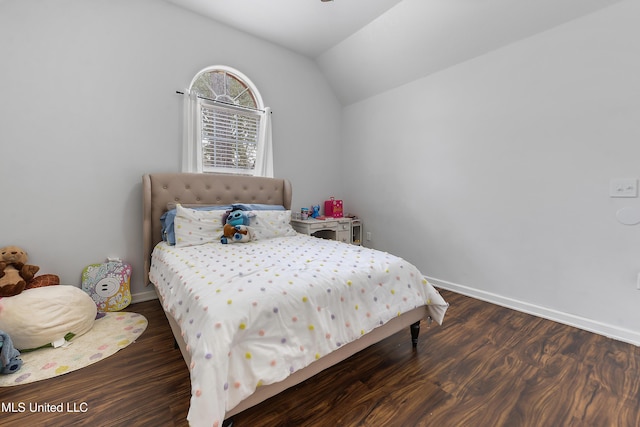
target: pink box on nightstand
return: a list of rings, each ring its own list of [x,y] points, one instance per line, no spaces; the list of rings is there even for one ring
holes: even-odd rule
[[[343,207],[343,200],[337,200],[331,196],[330,200],[325,201],[324,207],[325,215],[326,217],[341,218],[344,216]]]

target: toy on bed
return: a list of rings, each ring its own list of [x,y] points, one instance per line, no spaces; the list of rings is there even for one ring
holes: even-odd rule
[[[222,220],[224,225],[223,230],[223,235],[221,238],[221,243],[225,244],[230,243],[243,243],[251,241],[251,235],[248,227],[250,223],[250,215],[247,211],[239,210],[233,210],[223,216]]]
[[[8,297],[20,294],[25,289],[27,282],[31,280],[39,270],[38,266],[27,264],[28,258],[26,251],[19,247],[15,246],[8,246],[0,249],[0,297]]]
[[[20,358],[20,353],[14,346],[9,334],[1,330],[0,331],[0,374],[10,374],[18,371],[21,367],[23,362]]]

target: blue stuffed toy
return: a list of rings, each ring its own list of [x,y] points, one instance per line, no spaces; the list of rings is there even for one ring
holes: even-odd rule
[[[251,239],[250,232],[248,227],[250,223],[250,214],[242,210],[232,210],[223,219],[224,224],[223,231],[223,235],[221,238],[221,243],[225,244],[232,243],[240,243],[249,242]]]
[[[19,358],[20,354],[19,351],[14,348],[11,338],[7,333],[0,331],[0,374],[10,374],[17,371],[21,368],[23,361]]]

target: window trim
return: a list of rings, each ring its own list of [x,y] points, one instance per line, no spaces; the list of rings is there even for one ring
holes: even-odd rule
[[[185,95],[183,156],[183,171],[193,171],[203,173],[218,173],[273,176],[272,144],[271,139],[270,109],[265,107],[260,93],[254,83],[246,75],[231,67],[220,65],[204,67],[192,78],[189,88]],[[231,113],[236,112],[240,114],[257,115],[259,122],[256,141],[256,157],[254,167],[250,169],[209,166],[204,164],[204,159],[202,131],[202,107],[207,104],[212,105],[217,109],[226,110]],[[248,89],[241,93],[249,92],[251,99],[256,103],[256,108],[231,103],[224,100],[208,98],[193,90],[194,86],[204,73],[221,72],[237,80]]]

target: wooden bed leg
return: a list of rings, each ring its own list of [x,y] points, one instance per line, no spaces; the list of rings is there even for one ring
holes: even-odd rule
[[[179,346],[176,339],[174,337],[174,350],[180,349],[179,348]]]
[[[414,349],[417,348],[419,332],[420,332],[420,322],[418,321],[410,326],[411,333],[411,337],[412,345]]]
[[[223,421],[222,427],[233,427],[234,423],[233,418],[230,418]]]

